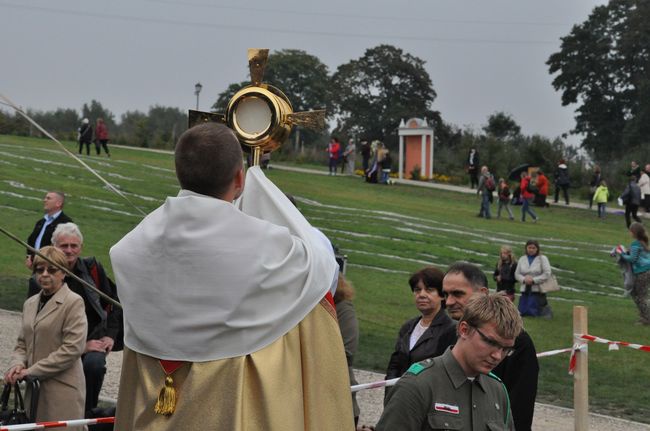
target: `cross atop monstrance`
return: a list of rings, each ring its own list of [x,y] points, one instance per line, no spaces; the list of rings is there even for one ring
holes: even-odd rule
[[[315,130],[325,128],[325,110],[318,110],[302,112],[294,112],[290,101],[281,90],[269,84],[262,82],[265,67],[268,60],[269,49],[248,49],[248,57],[251,80],[251,84],[239,90],[229,101],[225,113],[213,113],[194,110],[189,110],[188,121],[190,127],[202,122],[214,121],[225,124],[235,132],[241,144],[249,148],[252,153],[253,165],[259,165],[261,154],[276,150],[287,139],[294,125],[298,125]]]

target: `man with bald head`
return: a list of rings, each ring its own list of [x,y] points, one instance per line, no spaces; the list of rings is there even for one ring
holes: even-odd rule
[[[281,191],[256,166],[244,173],[241,147],[234,133],[224,125],[207,122],[187,130],[180,138],[175,149],[176,172],[182,190],[149,215],[111,249],[110,254],[124,311],[124,357],[115,423],[115,429],[158,431],[183,429],[274,430],[354,429],[347,363],[330,291],[339,274],[331,245],[321,238]]]
[[[534,344],[529,335],[523,329],[515,341],[513,355],[506,357],[492,372],[500,377],[508,389],[515,427],[516,431],[527,431],[531,429],[533,418],[539,371],[539,367]],[[472,295],[478,292],[488,294],[488,280],[484,272],[476,265],[466,262],[454,262],[448,269],[443,281],[443,291],[447,311],[451,318],[458,321],[463,315],[466,306]]]
[[[63,192],[57,191],[48,191],[43,200],[43,208],[45,213],[44,217],[37,221],[32,232],[27,240],[28,244],[37,250],[41,248],[52,244],[51,240],[52,235],[58,224],[73,222],[63,211],[63,207],[65,202],[65,196]],[[31,270],[33,256],[34,254],[29,250],[27,250],[25,264]]]

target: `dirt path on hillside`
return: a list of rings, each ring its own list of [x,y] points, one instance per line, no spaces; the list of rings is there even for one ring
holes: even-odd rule
[[[573,410],[538,403],[536,407],[533,427],[534,431],[550,430],[557,431],[573,431]],[[0,372],[4,373],[8,367],[12,350],[19,330],[20,320],[20,314],[0,309]],[[360,424],[375,424],[381,414],[383,399],[383,389],[373,389],[360,392],[358,398],[362,412],[360,419]],[[589,430],[596,431],[650,431],[650,425],[641,424],[605,416],[591,414]],[[108,355],[108,368],[101,395],[105,399],[116,399],[118,390],[120,369],[122,356],[119,351]],[[369,371],[354,370],[359,383],[364,383],[381,380],[383,376]]]

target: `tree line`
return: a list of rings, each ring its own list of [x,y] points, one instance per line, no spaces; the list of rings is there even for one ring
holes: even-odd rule
[[[178,108],[158,106],[150,107],[147,113],[135,110],[126,112],[120,116],[120,121],[116,121],[115,115],[98,101],[94,100],[83,105],[81,111],[68,108],[61,108],[51,111],[42,111],[27,109],[26,113],[45,129],[58,139],[77,141],[77,131],[83,118],[88,118],[93,126],[98,118],[103,118],[109,130],[111,144],[166,149],[172,149],[178,136],[187,129],[187,113]],[[41,133],[19,114],[0,110],[0,134],[42,137]]]

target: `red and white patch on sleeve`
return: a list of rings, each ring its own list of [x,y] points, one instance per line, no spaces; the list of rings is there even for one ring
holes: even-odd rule
[[[434,406],[435,411],[445,412],[448,413],[455,414],[459,414],[459,407],[456,405],[449,404],[443,403],[435,403]]]

